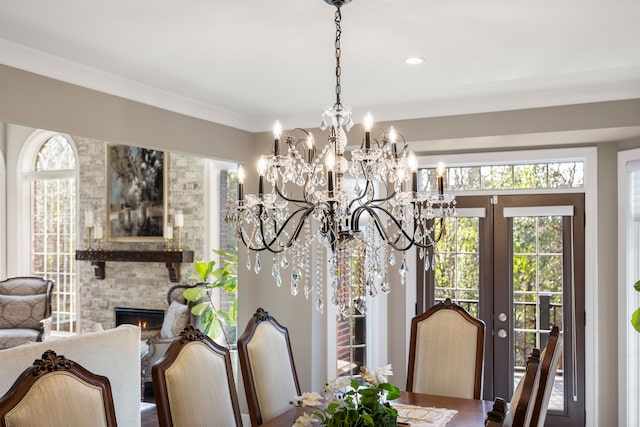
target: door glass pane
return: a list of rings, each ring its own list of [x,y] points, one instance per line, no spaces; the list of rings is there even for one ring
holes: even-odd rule
[[[434,290],[435,302],[442,301],[448,297],[453,301],[462,306],[474,317],[478,317],[480,264],[479,245],[479,218],[465,217],[447,218],[447,234],[435,248],[433,261],[435,272],[435,286]]]
[[[527,359],[533,348],[543,349],[546,345],[551,325],[557,325],[562,332],[563,287],[562,236],[562,216],[553,216],[549,217],[513,217],[513,253],[512,257],[513,279],[514,361],[514,388],[524,373]],[[556,375],[549,408],[562,410],[564,405],[564,385],[562,358]]]

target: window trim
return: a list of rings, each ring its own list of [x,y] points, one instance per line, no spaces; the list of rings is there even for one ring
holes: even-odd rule
[[[640,271],[640,265],[635,264],[630,260],[637,259],[640,254],[640,224],[634,221],[629,200],[631,175],[626,166],[633,161],[640,160],[640,149],[633,149],[619,152],[617,161],[618,175],[618,254],[627,256],[618,256],[618,383],[618,425],[635,425],[640,419],[640,410],[637,405],[638,391],[635,395],[628,390],[637,390],[640,385],[640,370],[637,365],[639,354],[637,350],[640,346],[640,335],[630,325],[630,315],[638,306],[640,299],[637,292],[632,291],[631,285],[635,279],[631,275],[638,275]]]
[[[37,156],[43,144],[54,136],[61,135],[69,142],[76,160],[80,158],[75,140],[68,134],[46,130],[37,129],[25,140],[17,160],[16,198],[15,203],[17,238],[15,244],[15,275],[31,275],[30,263],[31,259],[31,239],[20,236],[31,236],[30,222],[31,214],[31,191],[30,186],[36,175],[34,169]],[[78,161],[74,170],[50,171],[43,173],[44,179],[74,178],[76,182],[76,221],[80,219],[79,204],[80,196],[79,175],[80,167]],[[76,325],[81,325],[82,321],[79,301],[80,289],[77,274],[75,288]],[[78,237],[76,234],[76,245]],[[78,223],[75,228],[78,230]]]

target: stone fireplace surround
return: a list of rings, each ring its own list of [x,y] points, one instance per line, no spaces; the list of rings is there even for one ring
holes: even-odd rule
[[[106,329],[116,326],[115,307],[143,308],[165,312],[167,308],[166,296],[169,289],[176,284],[170,281],[165,263],[134,262],[118,263],[108,266],[109,271],[104,280],[97,280],[90,262],[78,261],[77,266],[78,299],[80,318],[79,331],[88,330],[94,323],[100,323]],[[181,235],[182,248],[194,251],[194,259],[207,259],[211,256],[204,254],[204,234],[206,220],[204,216],[204,190],[205,160],[194,156],[170,152],[168,156],[168,191],[167,200],[169,219],[173,223],[173,212],[179,209],[183,211],[185,220]],[[78,151],[79,169],[78,204],[80,211],[89,207],[94,210],[96,221],[100,221],[105,227],[107,211],[106,141],[74,136]],[[151,243],[143,242],[101,242],[104,250],[160,251],[165,249],[164,242]],[[77,249],[87,248],[87,231],[83,224],[83,218],[79,218]],[[190,283],[186,276],[194,273],[192,263],[182,263],[180,283]]]

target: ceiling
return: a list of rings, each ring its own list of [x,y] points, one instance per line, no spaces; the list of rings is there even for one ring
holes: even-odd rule
[[[115,0],[100,2],[81,0],[26,0],[0,2],[0,63],[185,114],[251,131],[267,130],[278,117],[285,128],[318,126],[323,107],[335,102],[334,9],[321,0],[281,0],[277,2],[254,0],[191,0],[184,2],[164,0]],[[342,103],[352,106],[356,123],[370,110],[376,120],[394,120],[622,99],[640,98],[640,3],[636,0],[525,0],[521,1],[475,0],[355,0],[342,8]],[[409,66],[403,61],[412,55],[426,58],[424,64]]]

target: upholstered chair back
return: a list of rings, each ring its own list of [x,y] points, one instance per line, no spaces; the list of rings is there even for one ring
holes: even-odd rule
[[[553,326],[550,333],[548,342],[540,357],[540,378],[531,420],[531,425],[537,427],[542,427],[545,421],[556,372],[562,351],[562,338],[559,334],[559,327]]]
[[[94,375],[76,363],[50,350],[44,353],[41,360],[36,360],[33,366],[24,371],[11,388],[0,401],[0,425],[8,427],[31,427],[35,426],[58,427],[109,427],[117,425],[110,384],[106,377]]]
[[[221,427],[242,426],[240,413],[229,351],[216,343],[200,331],[189,325],[171,345],[163,357],[152,368],[154,393],[161,427],[181,427],[202,426]]]
[[[53,281],[39,277],[13,277],[0,282],[0,349],[12,347],[34,341],[42,341],[48,337],[51,329],[51,302],[53,286]]]
[[[252,425],[259,425],[290,409],[290,400],[301,393],[296,372],[287,328],[283,327],[267,312],[260,307],[250,321],[244,333],[238,340],[238,355],[242,372]]]
[[[473,317],[463,308],[447,300],[436,305],[423,314],[415,317],[412,321],[407,387],[407,391],[457,397],[477,399],[481,398],[484,349],[484,334],[485,326],[482,321]]]

